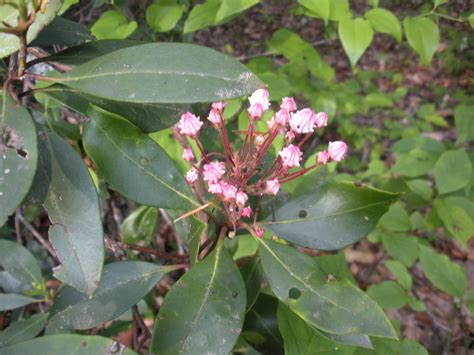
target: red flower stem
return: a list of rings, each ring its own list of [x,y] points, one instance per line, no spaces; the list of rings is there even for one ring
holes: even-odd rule
[[[228,171],[229,173],[229,177],[231,174],[231,164],[229,154],[229,147],[227,143],[228,143],[225,136],[224,131],[225,133],[225,129],[224,127],[222,131],[219,131],[219,135],[221,140],[223,144],[225,155],[226,162]]]
[[[292,180],[293,180],[298,177],[315,168],[319,165],[317,164],[315,164],[307,168],[302,169],[298,171],[283,177],[279,180],[281,184],[282,183],[288,182]]]
[[[194,138],[199,149],[201,153],[203,158],[208,162],[209,162],[209,160],[206,153],[199,140],[196,136],[195,138]]]
[[[260,180],[262,180],[266,178],[273,170],[273,169],[279,161],[280,157],[277,157],[274,161],[269,169],[265,172],[263,176],[260,177]]]
[[[298,144],[298,148],[302,148],[300,147],[311,137],[313,133],[308,133]]]
[[[259,152],[255,161],[255,166],[257,166],[260,162],[263,157],[268,150],[274,140],[278,134],[278,129],[273,129],[262,145],[262,146],[259,151]]]
[[[254,123],[255,122],[251,121],[248,129],[249,133],[248,135],[249,137],[249,147],[247,151],[247,153],[243,162],[246,163],[251,155],[252,157],[253,147],[253,137],[254,127]]]

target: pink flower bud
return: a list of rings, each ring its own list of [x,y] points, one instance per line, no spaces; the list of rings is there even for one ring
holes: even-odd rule
[[[274,180],[270,180],[266,181],[265,190],[268,194],[277,195],[278,192],[280,187],[280,183],[279,183],[278,179],[272,179]]]
[[[262,105],[258,103],[254,103],[256,104],[252,104],[247,111],[251,119],[255,121],[256,120],[260,119],[263,114],[263,110],[264,112]]]
[[[236,195],[236,201],[237,205],[242,206],[244,206],[246,203],[248,199],[248,195],[246,193],[239,191]]]
[[[237,188],[235,186],[231,185],[224,181],[221,181],[220,184],[222,189],[222,193],[224,197],[224,200],[232,200],[236,199],[237,192]]]
[[[256,104],[262,105],[261,106],[263,111],[267,110],[270,106],[269,95],[268,91],[265,89],[257,89],[248,99],[251,107],[252,106]]]
[[[300,166],[300,160],[302,159],[302,155],[303,155],[301,151],[297,146],[290,144],[290,145],[283,149],[282,150],[279,154],[279,155],[282,159],[283,163],[283,166],[289,168],[297,166]]]
[[[225,167],[224,163],[216,161],[203,165],[203,170],[204,180],[208,181],[208,182],[213,184],[218,182],[221,178],[225,172]]]
[[[289,122],[292,130],[296,133],[310,133],[314,131],[315,125],[315,116],[313,110],[306,108],[297,112],[292,114]]]
[[[284,97],[280,106],[280,108],[284,110],[289,113],[294,111],[297,109],[296,104],[294,98],[290,97]]]
[[[194,167],[187,172],[185,177],[186,181],[190,184],[193,184],[197,179],[199,175],[197,170]]]
[[[263,238],[264,234],[264,232],[263,228],[257,225],[254,228],[256,236],[259,238]]]
[[[180,129],[180,133],[183,134],[191,136],[197,136],[198,133],[203,124],[203,122],[196,116],[189,112],[185,112],[187,113],[182,114],[180,121],[178,123],[178,128]]]
[[[222,188],[220,183],[209,183],[209,186],[208,191],[213,194],[222,194]]]
[[[318,128],[322,127],[327,126],[328,117],[327,113],[323,112],[318,112],[315,116],[315,126]]]
[[[261,134],[260,134],[256,136],[255,140],[255,144],[258,145],[262,145],[264,143],[265,139],[265,137]]]
[[[211,104],[212,108],[212,109],[216,110],[220,113],[222,113],[227,104],[226,102],[216,102]]]
[[[222,119],[221,114],[216,109],[212,109],[209,113],[208,119],[213,125],[217,126],[221,125],[223,120]]]
[[[185,148],[183,151],[183,153],[182,158],[186,161],[191,161],[195,159],[195,157],[192,149],[188,148]]]
[[[326,151],[322,151],[317,154],[317,163],[320,164],[327,164],[330,158],[329,153]]]
[[[241,216],[249,218],[250,217],[252,213],[252,209],[248,206],[242,209]]]
[[[346,143],[342,141],[337,141],[333,142],[329,142],[328,149],[328,153],[331,159],[338,162],[344,159],[347,153],[348,149],[348,147]]]
[[[286,132],[285,136],[285,140],[289,143],[293,142],[295,138],[295,133],[293,131],[289,131],[287,132]]]

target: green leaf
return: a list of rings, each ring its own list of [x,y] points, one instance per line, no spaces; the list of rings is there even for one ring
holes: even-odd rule
[[[90,175],[80,156],[68,143],[55,134],[44,131],[40,133],[39,147],[40,153],[40,161],[33,185],[33,190],[30,198],[35,202],[44,206],[48,213],[51,224],[49,231],[49,238],[61,263],[58,267],[54,268],[54,277],[88,295],[92,295],[99,285],[104,256],[103,235],[101,216],[97,192]]]
[[[14,101],[7,95],[0,95],[0,100],[2,100],[2,106],[0,114],[0,227],[4,224],[10,214],[14,213],[16,208],[22,201],[26,195],[32,183],[37,165],[37,143],[36,130],[30,115],[24,107],[16,105]]]
[[[241,331],[245,313],[246,304],[245,285],[239,270],[226,250],[219,245],[216,252],[215,250],[183,276],[177,282],[168,292],[161,306],[155,325],[151,348],[151,352],[171,354],[193,354],[209,352],[219,354],[226,354],[231,351]]]
[[[278,305],[278,323],[280,331],[284,341],[285,354],[311,355],[318,354],[329,354],[340,355],[338,354],[348,355],[353,353],[354,348],[349,346],[339,345],[323,337],[313,328],[308,325],[304,320],[299,317],[288,307],[281,303]]]
[[[330,3],[330,10],[329,19],[335,21],[341,21],[347,18],[352,18],[352,13],[350,9],[349,0],[331,0]]]
[[[68,65],[79,65],[106,54],[125,48],[141,45],[141,42],[133,40],[103,40],[99,41],[92,41],[68,48],[62,51],[52,55],[37,60],[59,62]]]
[[[183,113],[191,110],[190,105],[186,104],[129,103],[104,99],[85,94],[77,90],[57,84],[41,89],[37,90],[36,93],[45,94],[69,108],[86,116],[90,104],[95,105],[109,112],[117,114],[139,127],[144,133],[159,131],[175,124]]]
[[[258,257],[254,257],[245,266],[240,269],[246,287],[247,303],[247,311],[252,308],[260,294],[262,288],[263,270]]]
[[[378,226],[390,231],[401,232],[405,232],[411,230],[412,228],[411,222],[407,213],[404,207],[401,203],[394,203],[390,208],[380,219]]]
[[[403,176],[412,177],[417,177],[425,174],[432,169],[438,157],[429,152],[417,148],[407,153],[401,155],[392,168],[392,172]]]
[[[188,235],[184,236],[183,241],[187,245],[191,268],[192,267],[197,264],[201,242],[208,234],[212,229],[209,224],[207,224],[195,218],[191,218],[190,229]]]
[[[423,198],[426,201],[431,201],[433,193],[433,191],[429,183],[429,181],[421,179],[416,179],[412,180],[406,180],[405,182],[410,189],[412,191],[416,194]]]
[[[367,108],[380,107],[392,107],[393,105],[393,101],[386,95],[378,93],[369,93],[364,99],[364,103],[369,107]]]
[[[119,353],[125,355],[133,355],[135,353],[113,339],[110,339],[98,336],[91,336],[72,334],[63,334],[59,335],[41,337],[0,349],[0,355],[22,355],[27,354],[48,355],[63,355],[66,351],[70,354],[102,354]]]
[[[407,267],[400,262],[395,260],[387,260],[386,262],[385,260],[385,265],[397,279],[400,284],[403,288],[408,291],[411,290],[412,286],[412,277],[410,273],[408,271]]]
[[[157,4],[154,3],[149,6],[146,11],[146,20],[154,32],[167,32],[173,29],[181,17],[184,11],[185,7],[184,5],[178,4],[176,0],[166,0],[161,2]]]
[[[214,25],[216,16],[221,4],[220,0],[206,0],[204,3],[194,6],[190,12],[186,21],[184,25],[184,29],[183,33],[186,34],[197,31],[204,28]]]
[[[423,65],[429,65],[434,54],[439,46],[440,40],[440,36],[438,27],[434,22],[427,18],[414,18],[407,17],[404,21],[405,32],[410,46],[419,54]]]
[[[399,21],[395,15],[390,11],[385,9],[379,8],[375,8],[377,9],[372,9],[365,13],[364,17],[366,17],[370,24],[376,31],[392,35],[396,40],[400,43],[402,39],[402,29]]]
[[[2,269],[0,272],[0,287],[6,292],[22,293],[40,286],[43,280],[40,268],[37,261],[30,251],[18,243],[7,240],[0,239],[0,265]]]
[[[434,3],[437,8],[439,6],[445,4],[449,1],[447,0],[434,0]]]
[[[459,150],[446,151],[440,156],[434,167],[433,172],[437,188],[440,194],[444,194],[458,190],[466,186],[471,182],[472,170],[472,164],[466,151],[461,149]]]
[[[345,256],[343,251],[333,255],[324,255],[315,257],[316,264],[328,275],[328,278],[333,277],[339,280],[347,279],[356,285],[357,283],[349,269],[346,261]]]
[[[373,35],[373,30],[367,21],[361,18],[354,19],[356,20],[349,19],[345,19],[339,22],[338,30],[340,39],[344,49],[351,62],[352,67],[354,67],[362,55],[369,46],[372,41]]]
[[[474,13],[471,13],[468,17],[468,21],[472,29],[473,27],[474,29]]]
[[[299,245],[314,249],[327,250],[334,250],[341,249],[358,241],[370,233],[380,218],[388,209],[389,205],[397,199],[399,195],[390,193],[364,186],[356,185],[349,183],[338,183],[323,186],[283,205],[275,214],[275,221],[266,221],[261,223],[280,237]]]
[[[10,345],[26,341],[32,339],[38,335],[43,329],[47,322],[48,314],[46,313],[40,313],[32,316],[27,319],[14,322],[7,328],[3,330],[0,334],[0,348]]]
[[[461,104],[456,107],[454,111],[455,123],[457,135],[457,143],[460,144],[465,142],[474,140],[474,105],[465,105]]]
[[[188,103],[220,101],[245,95],[252,92],[262,85],[258,78],[249,71],[240,63],[234,59],[208,48],[191,44],[171,43],[151,43],[118,50],[87,62],[73,69],[56,80],[61,83],[94,96],[112,100],[139,103]]]
[[[11,293],[6,294],[0,293],[0,311],[12,310],[33,303],[41,301],[39,300],[19,294],[15,294]]]
[[[317,328],[329,333],[338,334],[365,334],[383,337],[395,338],[396,334],[382,310],[360,290],[347,280],[328,282],[314,259],[295,250],[291,247],[262,239],[259,239],[259,249],[263,267],[269,284],[278,298],[289,305],[291,309],[308,323]]]
[[[38,12],[35,16],[34,21],[27,31],[27,42],[30,43],[47,24],[52,21],[62,4],[62,0],[49,0],[46,7],[45,13]],[[20,46],[20,42],[17,36],[10,34],[0,32],[0,58],[2,58],[17,51]],[[0,6],[0,23],[5,23],[12,27],[16,27],[18,23],[19,13],[18,9],[11,6],[5,0]],[[31,1],[26,1],[30,14],[33,5]],[[0,28],[6,27],[2,24],[1,24]]]
[[[85,150],[97,166],[99,171],[115,189],[132,200],[144,205],[175,209],[188,209],[199,204],[194,200],[184,179],[166,153],[150,138],[135,126],[120,117],[96,107],[90,111],[91,121],[85,126],[83,138]]]
[[[406,338],[401,343],[400,350],[400,354],[421,355],[429,355],[428,351],[421,345],[412,339]]]
[[[40,32],[38,36],[31,44],[33,46],[48,46],[57,45],[70,47],[86,41],[95,40],[86,26],[80,23],[68,20],[61,17],[56,17],[45,29]]]
[[[461,205],[456,197],[439,199],[435,200],[434,205],[437,214],[442,221],[447,230],[466,247],[468,242],[474,235],[474,219],[465,208],[463,205]],[[467,200],[469,204],[471,202]]]
[[[367,291],[367,294],[380,305],[383,309],[398,309],[406,305],[409,301],[409,297],[404,289],[397,283],[393,281],[384,281],[380,283],[370,286]]]
[[[234,16],[241,13],[260,2],[260,0],[222,0],[221,4],[215,18],[215,23],[222,23]]]
[[[330,12],[330,0],[298,0],[298,3],[303,6],[307,8],[317,14],[327,23],[329,18]]]
[[[159,213],[158,209],[152,207],[142,206],[134,210],[124,221],[121,226],[121,230],[122,240],[126,243],[136,244],[141,243],[146,246],[150,244],[154,235],[156,229]]]
[[[406,267],[410,267],[415,262],[419,255],[419,250],[418,243],[416,237],[407,237],[403,235],[395,234],[391,233],[387,233],[383,235],[382,240],[385,248],[390,256],[404,264]]]
[[[246,257],[255,255],[257,251],[258,247],[258,243],[253,236],[249,234],[244,234],[246,235],[239,235],[237,238],[237,249],[234,254],[233,257],[234,260],[238,260],[238,259]]]
[[[467,288],[467,278],[465,269],[459,265],[450,260],[448,256],[436,253],[433,249],[422,246],[420,248],[420,260],[423,271],[430,282],[442,291],[454,296],[462,297]]]
[[[104,12],[91,28],[91,32],[98,40],[107,39],[124,39],[130,36],[137,28],[137,22],[133,21],[129,22],[125,15],[118,11],[114,10],[109,10]]]
[[[89,329],[118,317],[140,301],[160,280],[167,272],[172,271],[173,267],[157,265],[139,261],[124,261],[107,264],[104,268],[100,285],[92,297],[85,295],[70,287],[61,287],[50,312],[50,318],[48,322],[48,328],[57,329]]]

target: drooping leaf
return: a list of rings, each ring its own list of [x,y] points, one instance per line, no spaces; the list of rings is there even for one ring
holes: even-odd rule
[[[287,303],[293,311],[311,325],[328,333],[337,334],[357,334],[370,335],[389,338],[395,338],[396,334],[387,318],[379,306],[359,289],[347,280],[339,281],[328,281],[323,273],[312,258],[295,250],[291,247],[262,239],[259,239],[259,249],[263,266],[268,282],[276,296],[283,302]]]
[[[385,260],[385,265],[392,273],[395,276],[402,287],[409,291],[412,287],[412,277],[405,265],[404,266],[401,262],[394,260],[387,260],[386,262]]]
[[[278,325],[284,341],[285,354],[292,354],[305,355],[322,354],[347,355],[352,354],[355,349],[354,347],[340,345],[329,340],[320,335],[315,329],[311,327],[302,319],[297,315],[287,306],[281,303],[278,305]]]
[[[86,151],[97,166],[99,171],[115,189],[129,198],[143,205],[174,209],[188,209],[199,205],[194,200],[184,179],[166,153],[154,141],[132,124],[120,117],[95,107],[90,111],[91,121],[85,126],[83,138]]]
[[[54,18],[54,20],[40,32],[37,38],[32,42],[32,46],[47,46],[58,45],[71,47],[72,46],[77,45],[83,42],[93,40],[95,39],[86,26],[80,23],[68,20],[58,16]]]
[[[469,212],[458,198],[448,197],[449,198],[437,199],[435,200],[434,205],[437,214],[442,221],[447,230],[466,247],[469,240],[474,236],[474,217]],[[471,201],[467,200],[467,204]]]
[[[412,266],[414,262],[415,262],[419,255],[419,248],[418,243],[416,237],[406,237],[408,236],[392,233],[384,233],[382,237],[383,244],[387,251],[390,256],[399,261],[408,267]]]
[[[222,0],[220,7],[216,14],[215,23],[223,23],[228,19],[238,14],[259,3],[261,0]]]
[[[188,252],[190,260],[191,268],[198,262],[199,251],[201,243],[201,239],[212,229],[209,224],[207,224],[195,218],[191,218],[190,233],[186,236],[184,241],[188,248]]]
[[[361,18],[358,18],[354,20],[347,18],[339,22],[339,37],[346,53],[350,60],[352,66],[353,68],[372,41],[373,35],[373,30],[367,21]]]
[[[63,355],[66,350],[68,354],[104,354],[119,353],[125,355],[131,355],[136,354],[123,345],[114,340],[98,336],[91,336],[72,334],[57,335],[41,337],[0,349],[0,355],[23,355],[27,354],[48,355]]]
[[[63,85],[56,84],[42,89],[36,90],[36,93],[45,94],[50,97],[69,108],[86,116],[90,104],[100,107],[109,112],[117,114],[139,127],[145,133],[158,131],[171,126],[175,124],[183,113],[191,110],[190,105],[184,104],[167,104],[145,103],[127,103],[99,98],[81,92]]]
[[[384,9],[380,8],[372,9],[365,13],[365,16],[373,28],[377,31],[382,33],[386,33],[391,35],[399,42],[401,42],[402,36],[402,29],[400,23],[395,15],[391,11]]]
[[[203,3],[197,4],[192,8],[184,25],[184,29],[183,33],[186,34],[197,31],[204,28],[211,26],[215,24],[215,19],[221,3],[219,0],[207,0]]]
[[[380,219],[378,226],[379,226],[386,230],[397,232],[405,232],[411,230],[412,226],[408,215],[402,203],[394,203],[389,209]]]
[[[37,203],[43,204],[52,223],[49,230],[49,238],[57,254],[61,264],[54,269],[54,276],[65,283],[91,296],[99,284],[104,257],[103,234],[101,216],[97,192],[90,175],[81,158],[69,144],[54,133],[43,131],[40,135],[39,145],[40,155],[40,161],[33,185],[33,190],[30,198]]]
[[[34,256],[24,247],[18,243],[7,240],[0,239],[0,265],[2,269],[0,272],[0,287],[7,292],[22,293],[33,288],[40,285],[42,282],[42,276],[40,268]]]
[[[142,206],[132,212],[123,222],[121,226],[121,234],[123,242],[134,244],[141,243],[145,246],[149,244],[154,236],[158,219],[159,213],[158,209],[152,207]]]
[[[422,345],[411,339],[407,338],[405,338],[401,343],[400,350],[400,354],[421,355],[429,355],[428,351]]]
[[[413,19],[407,16],[404,21],[405,32],[410,45],[420,56],[422,64],[429,65],[433,56],[439,45],[440,41],[440,36],[438,26],[431,20],[425,17]]]
[[[414,180],[409,180],[405,181],[405,182],[410,189],[412,191],[421,197],[426,201],[430,201],[432,197],[433,193],[432,189],[429,184],[429,181],[421,179],[412,179]]]
[[[12,214],[25,197],[32,183],[37,165],[37,143],[36,130],[30,115],[28,111],[22,106],[15,107],[14,101],[7,95],[0,94],[0,99],[2,103],[0,115],[0,227],[6,222],[8,216]]]
[[[27,34],[27,40],[29,44],[47,24],[52,21],[62,4],[62,0],[49,0],[44,13],[39,12],[35,16],[34,22],[29,28]],[[4,33],[0,32],[0,59],[16,51],[20,48],[20,41],[16,35]],[[2,2],[0,6],[0,23],[7,23],[6,24],[16,28],[19,16],[19,10],[6,2]],[[24,1],[27,3],[29,13],[31,13],[33,3]],[[0,28],[4,28],[4,25],[2,24]]]
[[[398,309],[406,305],[409,301],[409,297],[405,289],[403,289],[401,285],[393,281],[384,281],[380,283],[372,285],[368,288],[367,293],[370,297],[378,303],[382,308],[387,309]]]
[[[422,246],[420,249],[420,262],[424,273],[431,283],[444,292],[457,297],[462,297],[467,288],[467,278],[465,269],[459,265],[450,260],[448,256],[436,253],[435,251],[428,247]]]
[[[462,143],[474,140],[474,105],[462,105],[457,106],[454,111],[456,131],[457,133],[457,143]]]
[[[129,22],[125,15],[120,12],[116,10],[109,10],[103,13],[102,13],[100,17],[91,28],[91,32],[98,40],[107,39],[124,39],[128,37],[136,30],[138,25],[136,21],[131,21]]]
[[[227,354],[233,347],[241,331],[244,318],[246,301],[245,286],[240,273],[228,252],[223,247],[219,247],[188,272],[169,290],[161,306],[155,325],[154,335],[152,341],[151,352],[171,354],[192,354],[208,352],[219,354]]]
[[[43,329],[47,322],[48,314],[46,313],[40,313],[32,316],[27,319],[14,322],[7,328],[3,330],[0,334],[0,348],[10,345],[26,341],[32,339],[38,335]]]
[[[141,300],[159,281],[163,276],[174,268],[138,261],[124,261],[107,264],[104,268],[100,285],[92,297],[83,294],[71,287],[64,287],[59,291],[51,310],[47,328],[58,329],[89,329],[107,321],[115,319]]]
[[[19,294],[15,294],[11,293],[6,294],[0,293],[0,311],[12,310],[33,303],[38,302],[38,300],[30,297]]]
[[[146,11],[146,18],[147,22],[154,31],[155,32],[167,32],[173,29],[181,17],[184,11],[185,7],[184,5],[180,4],[175,0],[166,0],[159,3],[154,3],[149,6]]]
[[[298,3],[303,6],[316,13],[317,14],[327,23],[330,13],[330,0],[298,0]]]
[[[439,158],[434,167],[433,171],[437,189],[442,194],[458,190],[466,186],[471,181],[472,171],[472,164],[465,150],[453,150],[444,152]]]
[[[275,221],[266,221],[261,223],[280,237],[299,245],[315,249],[326,250],[334,250],[341,249],[358,241],[367,235],[374,227],[380,218],[388,209],[389,205],[396,201],[399,195],[390,193],[364,186],[357,186],[351,183],[338,183],[326,185],[315,190],[285,204],[275,212]]]
[[[257,77],[236,60],[210,49],[196,45],[175,43],[151,43],[118,50],[87,62],[75,68],[57,79],[58,82],[94,96],[112,100],[139,103],[188,103],[220,101],[249,94],[262,85]]]

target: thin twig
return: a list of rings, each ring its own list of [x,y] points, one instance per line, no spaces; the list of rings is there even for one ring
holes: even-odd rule
[[[26,221],[21,213],[17,213],[17,216],[19,220],[30,232],[45,249],[51,256],[55,261],[59,262],[59,259],[56,253],[53,248],[45,238],[27,221]]]
[[[152,334],[146,325],[144,321],[139,312],[137,305],[132,306],[133,320],[133,330],[134,328],[133,337],[134,349],[138,352],[140,352],[141,347],[151,338]]]

